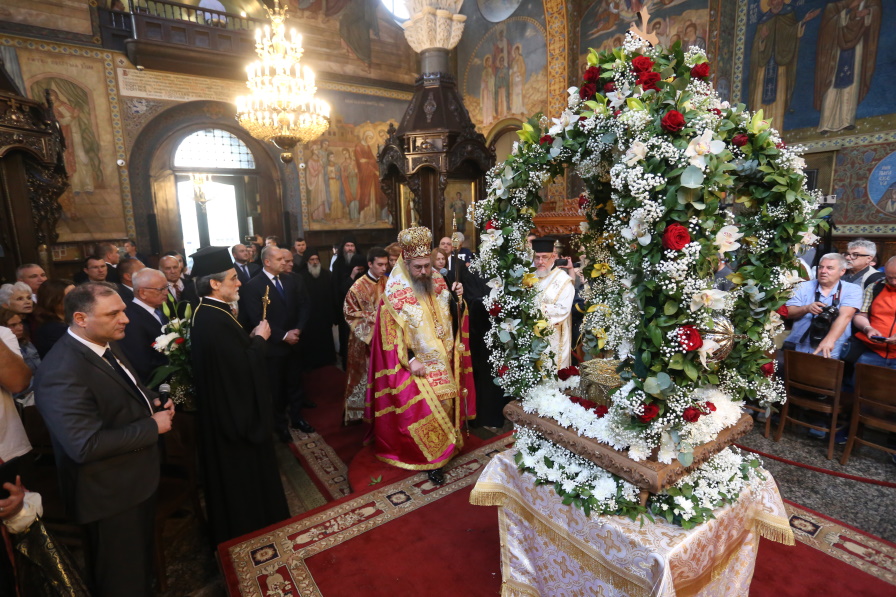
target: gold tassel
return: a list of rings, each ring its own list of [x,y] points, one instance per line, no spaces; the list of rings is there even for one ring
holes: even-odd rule
[[[761,512],[756,515],[754,523],[759,534],[763,537],[770,540],[790,546],[796,545],[793,531],[786,519],[766,513]]]
[[[477,488],[474,488],[470,496],[469,500],[472,505],[483,506],[505,506],[507,496],[503,493],[489,490],[481,490]]]

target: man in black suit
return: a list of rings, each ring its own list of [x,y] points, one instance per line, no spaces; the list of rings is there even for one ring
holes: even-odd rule
[[[143,268],[133,276],[135,298],[126,304],[126,314],[129,320],[125,332],[125,336],[118,344],[136,371],[141,381],[147,385],[154,370],[168,363],[167,357],[153,348],[153,341],[162,334],[162,326],[169,321],[162,309],[167,297],[168,287],[165,276],[159,270]]]
[[[231,249],[231,253],[240,282],[244,285],[252,278],[260,272],[262,268],[258,264],[249,262],[249,251],[245,244],[236,244]]]
[[[66,322],[71,326],[43,360],[34,383],[36,405],[52,436],[62,495],[69,513],[76,523],[85,525],[94,591],[97,596],[152,596],[154,519],[160,467],[158,437],[171,429],[175,409],[170,401],[158,412],[153,412],[153,393],[144,387],[115,343],[123,337],[128,320],[124,312],[125,306],[112,284],[87,282],[68,293],[64,300]]]
[[[116,285],[119,294],[124,302],[127,304],[134,299],[133,276],[136,272],[145,268],[144,263],[136,259],[127,259],[120,263],[118,270],[121,281]]]
[[[97,254],[103,259],[107,266],[107,270],[106,281],[115,284],[120,282],[120,276],[117,268],[120,262],[120,254],[116,245],[109,243],[103,243],[98,246]]]
[[[293,427],[309,434],[315,430],[301,415],[301,409],[304,398],[298,368],[298,358],[297,347],[302,331],[306,327],[310,312],[307,294],[299,278],[291,275],[284,275],[285,253],[275,246],[267,246],[262,252],[264,267],[262,271],[242,287],[239,306],[240,316],[244,318],[247,329],[253,329],[264,319],[262,302],[266,291],[270,302],[267,308],[266,318],[271,328],[271,334],[267,340],[268,348],[267,363],[273,403],[275,429],[281,441],[288,442],[292,439],[287,426],[290,419]],[[288,406],[289,420],[286,413]]]

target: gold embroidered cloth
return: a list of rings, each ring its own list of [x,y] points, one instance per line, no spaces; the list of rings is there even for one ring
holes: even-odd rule
[[[572,280],[565,270],[556,267],[544,278],[538,281],[538,300],[543,313],[555,332],[549,336],[550,345],[555,355],[554,359],[558,370],[570,366],[571,338],[572,331],[571,322],[571,311],[575,296],[575,289]]]
[[[345,401],[344,422],[363,419],[370,351],[370,343],[375,325],[378,306],[385,286],[386,277],[382,277],[377,282],[366,274],[354,282],[345,299],[343,307],[343,314],[351,330],[347,350],[347,383],[344,397]]]
[[[736,503],[715,511],[716,519],[687,530],[658,519],[656,523],[640,523],[621,516],[587,516],[573,505],[564,505],[551,484],[536,486],[532,476],[519,471],[513,460],[514,451],[495,455],[477,483],[470,498],[472,504],[499,506],[503,586],[501,595],[566,596],[713,596],[724,597],[747,596],[756,558],[760,535],[790,545],[794,541],[782,500],[770,472],[760,469],[765,478],[758,486],[744,491]]]

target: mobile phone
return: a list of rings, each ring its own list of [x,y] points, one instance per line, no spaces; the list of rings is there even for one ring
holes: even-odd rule
[[[887,341],[886,340],[886,337],[880,336],[870,336],[869,338],[874,341],[883,342]]]
[[[17,457],[0,465],[0,499],[6,499],[10,497],[9,492],[2,486],[7,482],[15,484],[19,469],[20,457]]]
[[[554,263],[554,266],[567,266],[568,264],[568,259],[564,258],[562,259],[556,259]]]

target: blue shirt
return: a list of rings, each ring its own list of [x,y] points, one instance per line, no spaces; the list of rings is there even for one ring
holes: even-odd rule
[[[818,300],[826,305],[832,305],[833,297],[837,294],[838,286],[834,286],[827,296],[824,295],[824,290],[819,287],[816,280],[801,282],[796,288],[793,295],[787,302],[786,306],[806,306],[816,301],[816,290],[820,290],[820,296]],[[813,352],[808,337],[801,341],[810,326],[813,315],[808,312],[794,322],[792,331],[786,341],[796,343],[796,350],[800,352]],[[841,281],[837,284],[843,285],[840,289],[839,307],[853,307],[859,311],[862,306],[862,288],[858,285]],[[831,354],[838,355],[841,347],[851,334],[850,326],[848,324],[842,335],[836,340],[834,349]]]

